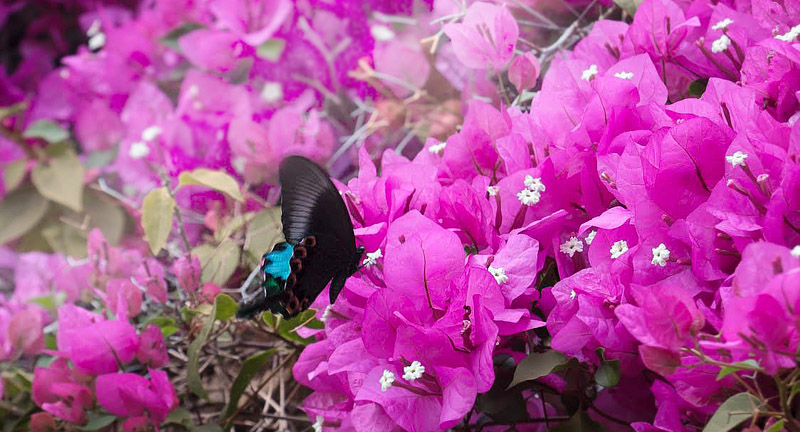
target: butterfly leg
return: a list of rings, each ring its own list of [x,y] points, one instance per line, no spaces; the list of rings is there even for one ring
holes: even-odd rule
[[[316,238],[315,236],[306,236],[300,243],[309,248],[313,248],[315,247],[317,243]]]

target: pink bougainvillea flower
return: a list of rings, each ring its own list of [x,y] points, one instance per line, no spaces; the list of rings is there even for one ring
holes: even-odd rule
[[[159,303],[166,303],[167,299],[167,286],[164,277],[164,272],[163,267],[154,258],[146,258],[136,271],[134,277],[137,283],[144,288],[149,298]]]
[[[106,304],[111,311],[118,315],[121,319],[126,320],[131,317],[135,317],[141,310],[142,304],[142,291],[137,287],[128,279],[111,279],[106,286]]]
[[[191,255],[189,256],[183,256],[177,259],[172,265],[172,270],[177,279],[179,287],[188,292],[196,292],[200,286],[200,277],[202,273],[201,265],[199,259],[196,255]]]
[[[508,71],[509,79],[519,91],[533,88],[538,80],[541,68],[538,58],[531,52],[526,53],[516,57],[512,62]]]
[[[96,382],[96,393],[98,403],[109,412],[120,417],[137,417],[148,413],[151,423],[158,426],[164,421],[171,410],[177,406],[177,396],[165,372],[157,370],[149,369],[150,379],[134,373],[112,373],[98,376]]]
[[[58,430],[55,420],[50,413],[46,412],[40,412],[32,415],[30,420],[30,424],[31,432],[55,432]]]
[[[198,29],[181,37],[178,42],[189,61],[200,68],[216,72],[228,72],[236,67],[237,60],[245,54],[246,46],[239,37],[229,32],[205,29]]]
[[[70,359],[81,372],[95,375],[114,372],[119,369],[120,363],[125,364],[131,362],[136,355],[139,344],[139,339],[133,326],[126,321],[119,320],[107,321],[103,317],[71,304],[67,304],[59,308],[59,329],[57,335],[58,353]]]
[[[490,67],[498,71],[511,59],[519,34],[519,29],[516,21],[506,7],[484,2],[475,2],[468,8],[462,23],[453,23],[444,25],[444,31],[452,41],[456,57],[466,66],[473,69],[485,69]]]
[[[69,368],[66,359],[58,358],[48,367],[35,367],[32,391],[34,402],[43,409],[59,418],[78,424],[84,424],[87,419],[86,413],[93,402],[91,389],[78,380],[74,371]]]
[[[161,367],[167,364],[168,360],[168,356],[166,346],[161,329],[157,326],[152,324],[140,333],[139,348],[136,355],[137,360],[141,363],[149,366],[155,368]]]

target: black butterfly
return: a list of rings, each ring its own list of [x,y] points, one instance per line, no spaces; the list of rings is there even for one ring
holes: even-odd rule
[[[237,316],[241,318],[250,318],[262,311],[269,310],[289,318],[308,308],[330,281],[330,302],[334,303],[347,278],[358,270],[358,264],[364,252],[364,247],[356,247],[352,223],[344,201],[324,170],[309,159],[298,156],[289,156],[282,161],[279,171],[279,179],[281,187],[282,222],[285,241],[277,244],[272,251],[264,255],[259,270],[263,279],[256,293],[244,292],[249,285],[250,277],[243,288],[243,297]]]

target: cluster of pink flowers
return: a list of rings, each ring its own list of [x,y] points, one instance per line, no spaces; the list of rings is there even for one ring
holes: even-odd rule
[[[604,357],[621,361],[622,379],[615,389],[601,390],[595,403],[642,431],[684,431],[707,420],[735,385],[732,377],[716,380],[718,369],[707,360],[751,361],[769,375],[794,367],[800,332],[796,319],[800,290],[800,131],[797,124],[800,88],[800,45],[797,41],[800,10],[771,13],[776,4],[767,0],[737,4],[648,0],[639,7],[632,24],[600,20],[572,52],[556,55],[528,112],[471,101],[461,130],[442,143],[431,139],[411,162],[390,152],[383,154],[380,177],[366,154],[362,152],[359,175],[342,188],[360,242],[369,252],[362,276],[351,279],[336,304],[327,307],[324,294],[317,302],[326,328],[317,335],[323,340],[306,348],[294,370],[298,380],[317,391],[304,404],[309,415],[341,430],[382,430],[432,431],[455,426],[472,410],[477,394],[490,390],[494,377],[492,356],[506,352],[518,361],[527,354],[514,348],[514,335],[546,324],[531,315],[531,305],[545,316],[551,348],[598,367]],[[513,59],[518,27],[506,8],[475,2],[461,23],[444,26],[459,60],[468,68],[502,69]],[[537,272],[553,261],[561,279],[553,288],[536,289]],[[513,60],[524,73],[509,71],[511,78],[535,74],[538,63],[521,55]],[[701,98],[689,97],[690,83],[708,80]],[[527,409],[536,418],[547,408],[533,398]],[[550,374],[547,384],[561,390],[567,382]],[[646,368],[661,374],[667,381],[648,382]],[[640,395],[634,410],[629,398]]]
[[[56,419],[83,426],[89,411],[113,414],[128,432],[159,426],[180,403],[167,372],[166,330],[147,322],[162,306],[187,298],[211,303],[221,287],[202,279],[201,261],[188,253],[231,221],[235,205],[254,212],[275,201],[276,168],[284,155],[303,154],[344,174],[357,159],[358,176],[338,185],[366,254],[363,269],[348,280],[335,305],[324,291],[313,304],[325,328],[300,332],[316,338],[293,365],[294,378],[314,391],[302,404],[316,430],[424,432],[501,422],[479,399],[480,394],[502,395],[516,366],[530,355],[555,350],[580,362],[588,382],[569,381],[563,373],[548,373],[520,391],[528,419],[565,418],[576,411],[538,391],[580,394],[590,417],[612,430],[687,432],[701,427],[732,393],[747,390],[745,373],[777,377],[796,367],[800,322],[800,7],[791,0],[644,0],[630,23],[600,19],[583,35],[579,18],[552,47],[535,47],[536,26],[523,25],[524,8],[500,2],[403,1],[213,0],[205,2],[160,0],[87,6],[81,1],[65,2],[80,18],[75,22],[47,13],[29,25],[14,73],[0,69],[0,105],[17,108],[0,111],[0,168],[24,161],[23,178],[42,162],[47,139],[20,133],[41,120],[73,133],[88,183],[117,199],[130,217],[140,222],[142,198],[155,187],[172,187],[181,173],[201,167],[226,172],[243,187],[243,204],[203,187],[182,188],[174,195],[181,216],[162,254],[152,256],[138,229],[112,245],[97,228],[88,234],[87,259],[77,260],[58,254],[0,249],[0,289],[7,278],[14,291],[0,297],[0,362],[38,358],[31,392],[41,411],[30,420],[33,430],[56,428]],[[417,125],[374,163],[379,138],[390,137],[396,111],[427,98],[429,83],[455,88],[464,118],[456,133],[453,110],[407,112],[409,124],[430,114],[429,138],[411,159]],[[620,377],[604,388],[592,376],[610,362],[619,362]],[[74,54],[57,36],[73,26],[87,39]],[[31,6],[16,2],[0,6],[0,25]],[[0,201],[20,183],[0,175]],[[517,424],[516,430],[545,431],[546,421]],[[594,2],[569,2],[569,7],[594,7]],[[42,45],[41,32],[49,32],[52,45]],[[569,51],[558,44],[581,38]],[[779,391],[770,385],[762,390],[771,398]]]

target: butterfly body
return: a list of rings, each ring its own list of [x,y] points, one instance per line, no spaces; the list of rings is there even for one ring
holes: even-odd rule
[[[248,318],[264,310],[281,314],[288,319],[308,308],[330,281],[330,302],[334,302],[348,277],[357,271],[364,248],[356,247],[352,224],[346,207],[338,191],[323,170],[310,160],[293,155],[282,162],[279,174],[281,184],[282,218],[285,241],[275,245],[273,249],[263,257],[259,270],[262,280],[258,292],[244,294],[237,317]]]

